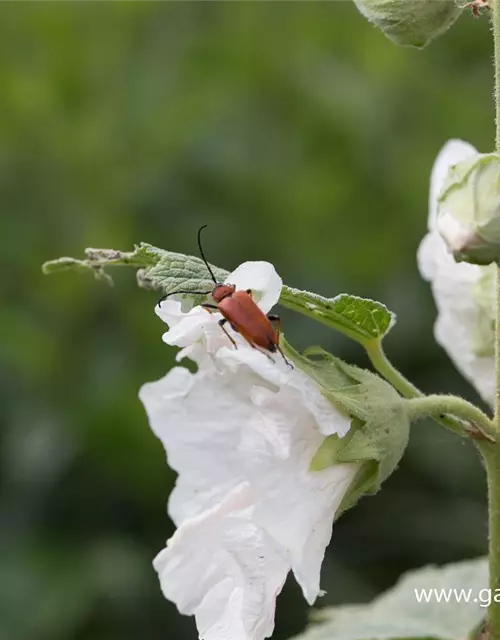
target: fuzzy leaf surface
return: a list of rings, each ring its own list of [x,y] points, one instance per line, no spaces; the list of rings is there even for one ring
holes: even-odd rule
[[[486,608],[477,601],[481,590],[488,588],[488,567],[486,557],[437,567],[429,566],[407,573],[390,589],[378,597],[371,603],[363,605],[347,605],[322,609],[312,616],[312,623],[304,633],[295,636],[294,640],[390,640],[411,639],[458,640],[473,636],[486,615]],[[472,594],[469,602],[451,597],[449,602],[438,602],[434,597],[430,603],[417,601],[414,591],[423,589],[450,590],[463,590]]]

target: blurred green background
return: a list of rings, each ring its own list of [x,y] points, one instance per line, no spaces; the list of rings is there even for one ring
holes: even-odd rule
[[[128,249],[141,239],[178,252],[196,253],[196,229],[208,222],[204,246],[212,262],[231,269],[247,259],[271,260],[287,284],[331,296],[344,291],[380,299],[399,315],[387,343],[387,350],[398,367],[425,390],[457,392],[478,400],[431,338],[435,311],[428,285],[418,277],[414,254],[426,228],[428,179],[434,156],[448,137],[463,137],[486,152],[493,141],[491,46],[487,20],[464,15],[451,31],[424,52],[396,48],[359,15],[351,2],[0,3],[0,213],[2,427],[0,433],[0,640],[191,640],[197,637],[192,619],[182,617],[162,596],[150,562],[173,530],[164,507],[175,476],[165,465],[163,448],[151,433],[136,393],[143,382],[160,377],[173,363],[174,351],[160,341],[164,326],[152,311],[158,294],[137,290],[133,271],[121,270],[112,289],[88,276],[40,274],[41,262],[62,255],[81,255],[86,246]],[[363,502],[337,522],[324,565],[322,604],[369,600],[408,568],[470,557],[485,552],[486,520],[484,476],[472,446],[427,423],[415,425],[408,454],[380,494]],[[282,311],[287,338],[300,348],[315,342],[356,364],[368,364],[359,347],[305,318]],[[308,609],[292,579],[278,602],[275,639],[282,640],[304,627]]]

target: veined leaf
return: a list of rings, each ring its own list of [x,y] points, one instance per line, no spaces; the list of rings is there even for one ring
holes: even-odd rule
[[[313,617],[317,620],[305,632],[295,637],[295,640],[388,640],[413,639],[458,640],[468,638],[480,625],[486,614],[486,597],[481,603],[481,596],[485,596],[488,585],[488,568],[486,557],[438,567],[428,566],[404,575],[397,584],[367,605],[348,605],[322,609]],[[423,590],[432,595],[427,603],[422,596]],[[440,603],[435,595],[440,594]],[[422,601],[418,602],[417,593]],[[462,594],[460,598],[454,594]]]
[[[65,257],[47,262],[41,267],[46,274],[62,271],[92,272],[97,277],[113,283],[106,269],[112,266],[130,266],[141,270],[139,281],[141,285],[158,289],[166,293],[177,291],[210,292],[213,287],[213,282],[206,266],[200,258],[163,250],[146,243],[140,243],[131,253],[107,249],[86,249],[84,259]],[[360,343],[365,344],[382,339],[394,324],[395,316],[382,303],[347,294],[341,294],[333,298],[326,298],[317,294],[284,286],[281,293],[280,304],[293,310],[304,314],[337,330]],[[226,270],[210,265],[217,280],[223,282],[230,273]]]

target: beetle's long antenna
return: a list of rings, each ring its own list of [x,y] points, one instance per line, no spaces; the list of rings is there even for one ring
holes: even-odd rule
[[[199,229],[198,234],[198,245],[201,256],[211,276],[214,283],[218,285],[218,283],[210,266],[208,262],[205,257],[202,247],[201,240],[201,231],[209,225],[204,225]]]
[[[162,302],[170,296],[177,294],[187,294],[198,295],[202,295],[206,296],[210,294],[212,292],[201,292],[195,291],[179,290],[166,294],[159,299],[157,303],[160,307]]]

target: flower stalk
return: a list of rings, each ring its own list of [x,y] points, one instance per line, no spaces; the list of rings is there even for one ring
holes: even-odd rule
[[[440,417],[444,414],[450,414],[473,425],[483,435],[483,439],[495,444],[495,429],[491,420],[477,407],[471,403],[459,397],[451,395],[437,395],[432,395],[409,399],[407,401],[407,406],[410,416],[413,420],[425,417]]]
[[[413,419],[426,416],[431,418],[440,425],[459,435],[465,435],[482,440],[494,442],[495,438],[495,430],[489,418],[481,411],[471,404],[459,398],[452,396],[426,396],[397,369],[392,364],[385,354],[381,341],[374,341],[364,345],[367,354],[375,370],[389,382],[401,395],[409,400],[410,413]]]
[[[495,602],[500,592],[500,447],[499,443],[493,444],[481,443],[479,446],[483,456],[487,473],[489,524],[489,578],[492,597],[488,610],[488,618],[489,640],[500,640],[500,602]]]
[[[487,475],[488,493],[489,527],[489,564],[490,586],[493,596],[500,594],[500,441],[495,444],[482,444],[480,447],[485,463]],[[493,0],[490,4],[494,45],[494,76],[495,82],[494,95],[495,99],[496,151],[500,151],[500,0]],[[498,434],[500,427],[500,285],[500,269],[496,267],[496,306],[495,345],[496,383],[494,426]],[[489,633],[489,640],[500,640],[500,602],[494,602],[498,597],[492,597],[488,611]]]
[[[377,340],[363,345],[372,364],[375,370],[394,386],[394,387],[403,397],[410,398],[415,398],[423,395],[418,388],[409,381],[390,361],[385,353],[381,341]]]

